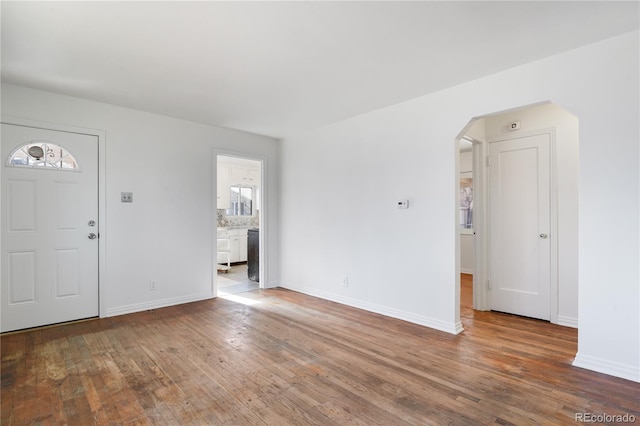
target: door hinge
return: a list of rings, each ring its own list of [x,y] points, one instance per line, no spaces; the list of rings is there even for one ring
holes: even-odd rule
[[[487,285],[489,290],[493,290],[492,289],[491,279],[488,279],[487,281]]]
[[[486,158],[486,166],[489,167],[491,166],[491,158],[492,157],[488,156]]]

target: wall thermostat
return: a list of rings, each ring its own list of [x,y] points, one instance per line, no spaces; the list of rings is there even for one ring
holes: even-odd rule
[[[397,207],[400,209],[407,209],[409,205],[409,204],[408,200],[399,200],[397,203]]]

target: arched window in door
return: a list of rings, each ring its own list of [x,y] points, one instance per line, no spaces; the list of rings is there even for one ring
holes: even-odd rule
[[[15,167],[24,167],[50,169],[66,171],[80,171],[80,167],[74,156],[65,149],[58,145],[47,141],[33,141],[15,149],[8,158],[7,165]]]

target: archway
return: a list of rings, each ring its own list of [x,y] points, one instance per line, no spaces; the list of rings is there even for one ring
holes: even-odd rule
[[[461,176],[461,160],[472,165],[473,193],[472,232],[458,230],[456,237],[457,258],[456,262],[457,292],[460,296],[459,277],[465,260],[461,251],[461,238],[473,238],[473,306],[475,310],[494,310],[495,280],[491,278],[499,261],[492,257],[492,211],[489,206],[490,192],[488,160],[491,148],[500,141],[513,140],[523,140],[533,135],[544,134],[549,137],[549,173],[550,187],[549,200],[550,218],[548,230],[539,230],[539,238],[548,238],[545,242],[549,244],[549,269],[548,273],[549,291],[549,314],[547,320],[556,324],[578,328],[578,188],[578,119],[559,106],[549,102],[545,102],[472,118],[456,138],[456,148],[462,140],[471,143],[473,148],[470,154],[457,153],[457,188],[460,188]],[[457,197],[456,216],[460,219],[460,193]],[[493,222],[494,231],[500,225]]]

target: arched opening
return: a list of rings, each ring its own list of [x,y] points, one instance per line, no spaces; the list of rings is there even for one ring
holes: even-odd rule
[[[458,303],[464,303],[472,297],[473,310],[488,311],[493,310],[545,320],[555,324],[578,328],[578,119],[559,106],[548,102],[472,118],[456,139],[457,159],[457,198],[456,214],[458,221],[456,275],[459,279]]]

